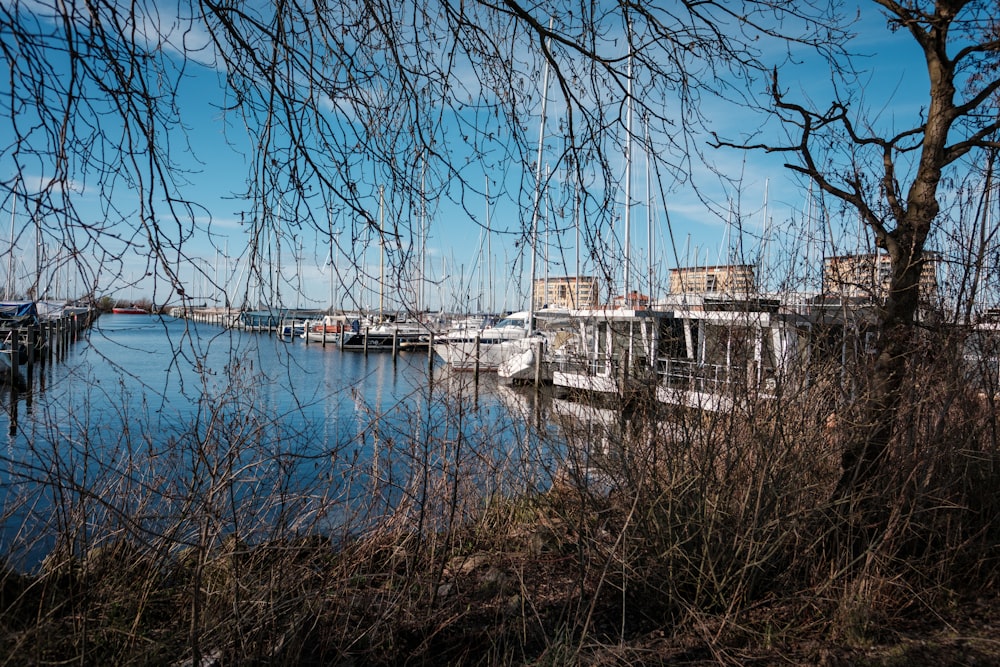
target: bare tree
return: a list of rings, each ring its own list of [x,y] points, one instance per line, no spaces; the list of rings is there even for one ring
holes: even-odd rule
[[[857,85],[842,87],[827,107],[814,106],[809,100],[794,100],[783,86],[781,68],[774,68],[770,90],[772,109],[789,133],[789,142],[741,146],[783,153],[796,159],[785,166],[817,184],[825,192],[855,208],[878,246],[887,252],[891,262],[891,276],[880,318],[880,333],[873,377],[864,403],[862,421],[844,452],[839,493],[846,496],[863,487],[878,471],[896,428],[906,368],[917,352],[915,342],[920,282],[928,239],[941,222],[939,201],[949,168],[960,168],[963,160],[975,160],[982,150],[996,148],[1000,118],[994,102],[1000,79],[994,66],[1000,42],[996,36],[997,3],[970,1],[903,2],[874,0],[887,22],[887,30],[907,32],[924,57],[928,85],[925,105],[909,127],[880,134],[876,117],[864,117],[856,107],[862,90]],[[852,61],[830,60],[831,71],[856,72]],[[722,140],[718,145],[736,145]]]
[[[207,203],[192,201],[188,185],[212,172],[211,162],[189,135],[182,91],[189,76],[214,71],[219,79],[219,119],[248,166],[244,190],[232,192],[251,240],[245,259],[263,284],[267,239],[312,235],[364,271],[363,252],[368,243],[382,242],[397,280],[414,273],[414,250],[426,241],[425,221],[452,202],[473,222],[481,224],[485,174],[490,174],[490,199],[514,202],[524,219],[498,231],[521,238],[528,233],[535,179],[541,97],[552,97],[546,135],[547,172],[576,194],[590,252],[611,280],[607,243],[618,207],[627,124],[624,117],[630,76],[634,113],[648,125],[633,137],[678,184],[686,184],[701,150],[689,131],[705,122],[700,101],[716,93],[740,100],[739,82],[762,73],[758,38],[772,36],[826,51],[834,49],[840,34],[836,17],[821,6],[750,1],[739,5],[697,2],[668,7],[620,5],[597,7],[554,2],[530,7],[514,2],[302,3],[245,4],[212,0],[163,6],[158,3],[93,0],[85,3],[10,2],[0,9],[3,49],[9,72],[2,110],[14,131],[0,154],[15,166],[1,187],[37,208],[51,238],[62,240],[74,257],[98,257],[87,268],[91,285],[115,271],[121,257],[132,251],[149,258],[148,271],[164,279],[176,296],[188,292],[180,273],[192,261],[191,239],[202,234],[217,240]],[[84,187],[98,192],[104,220],[94,221],[78,210]],[[553,91],[541,91],[543,62],[552,68]],[[205,162],[204,173],[194,173],[183,153]],[[377,216],[380,190],[385,195],[384,229]],[[249,293],[228,295],[236,306],[255,297]],[[21,179],[20,174],[38,175],[41,185]]]

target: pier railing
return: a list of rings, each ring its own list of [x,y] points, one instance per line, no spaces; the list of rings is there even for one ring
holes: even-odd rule
[[[662,357],[657,360],[657,373],[661,386],[672,389],[716,395],[726,395],[738,390],[753,392],[765,397],[774,395],[778,381],[774,369],[762,366],[756,363],[716,364]]]
[[[615,359],[606,357],[595,358],[583,356],[570,356],[568,357],[558,357],[553,360],[554,368],[560,371],[588,377],[598,377],[617,376],[619,365]]]
[[[727,394],[735,383],[744,383],[746,379],[745,369],[741,366],[705,363],[689,360],[680,360],[662,356],[657,362],[657,374],[660,379],[660,383],[669,388],[709,394]]]

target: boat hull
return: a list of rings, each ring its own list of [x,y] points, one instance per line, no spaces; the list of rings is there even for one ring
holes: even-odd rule
[[[533,343],[529,339],[525,339],[516,351],[503,361],[497,369],[498,378],[514,383],[550,383],[552,379],[552,370],[550,364],[545,361],[543,344],[539,339]]]
[[[328,343],[339,344],[344,333],[342,332],[308,330],[299,337],[310,342]]]
[[[429,336],[424,334],[370,332],[366,334],[362,332],[347,334],[341,345],[342,349],[354,351],[368,351],[372,352],[381,351],[427,351],[429,344]]]
[[[460,371],[496,372],[502,364],[523,349],[517,340],[512,340],[496,342],[487,342],[472,340],[447,340],[434,343],[434,351],[443,361],[454,369]]]

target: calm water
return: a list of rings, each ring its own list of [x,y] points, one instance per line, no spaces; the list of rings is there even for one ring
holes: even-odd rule
[[[118,429],[124,423],[145,423],[155,429],[169,429],[195,418],[204,408],[202,401],[241,400],[274,420],[291,426],[321,423],[329,437],[351,439],[364,429],[367,416],[383,422],[399,413],[422,409],[438,395],[457,392],[465,398],[479,398],[477,415],[496,418],[495,378],[484,376],[477,393],[469,375],[450,375],[436,357],[433,361],[434,382],[429,381],[428,353],[402,353],[395,359],[385,353],[341,352],[336,346],[285,340],[269,335],[227,330],[174,318],[119,315],[103,315],[86,338],[73,346],[65,363],[52,365],[36,378],[30,398],[19,394],[16,422],[21,431],[29,431],[53,420],[83,421],[89,427]],[[4,395],[7,411],[0,414],[0,424],[11,426],[10,396]]]
[[[529,398],[497,386],[490,376],[475,384],[470,374],[451,375],[436,359],[431,365],[426,353],[368,355],[260,334],[226,330],[172,318],[104,315],[87,337],[73,346],[65,362],[45,368],[16,400],[4,393],[0,423],[8,434],[0,480],[4,494],[4,551],[32,536],[30,549],[36,558],[51,545],[45,534],[70,532],[75,522],[86,532],[111,524],[157,532],[163,523],[188,507],[213,507],[222,532],[238,529],[264,531],[279,525],[286,529],[359,530],[393,515],[419,516],[422,522],[440,514],[433,505],[442,494],[455,498],[459,489],[476,489],[475,498],[536,487],[550,456],[525,425]]]

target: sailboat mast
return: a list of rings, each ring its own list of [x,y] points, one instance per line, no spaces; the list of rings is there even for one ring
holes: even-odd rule
[[[277,218],[273,226],[274,249],[276,256],[277,272],[271,276],[272,298],[268,308],[276,306],[280,310],[283,306],[281,295],[282,270],[281,255],[281,235],[282,203],[279,198],[277,209]]]
[[[629,300],[631,263],[630,256],[631,234],[630,224],[631,198],[631,162],[632,128],[632,60],[630,55],[628,60],[627,79],[626,143],[625,148],[625,198],[624,221],[624,235],[623,296],[625,301],[623,305],[627,307]]]
[[[379,319],[381,322],[383,318],[384,298],[384,230],[384,186],[379,186],[379,232],[380,254],[380,268],[379,291]]]
[[[10,244],[8,256],[8,265],[5,298],[9,300],[13,298],[14,253],[15,235],[15,220],[17,197],[15,192],[13,199],[10,230]]]
[[[301,238],[297,238],[297,235],[293,235],[293,246],[295,254],[296,280],[296,309],[301,308],[302,289],[302,279],[301,260],[303,252],[303,247]]]
[[[655,241],[654,230],[654,199],[652,191],[650,161],[650,143],[649,120],[647,115],[644,119],[645,157],[645,184],[647,204],[647,261],[649,305],[652,306],[652,300],[654,296],[654,284],[655,280],[654,269]]]
[[[580,274],[581,270],[580,257],[580,204],[579,183],[574,185],[574,199],[573,216],[575,228],[575,239],[574,243],[575,253],[575,287],[571,303],[573,308],[580,308],[579,298],[580,292]]]
[[[334,246],[336,242],[332,220],[332,210],[327,206],[328,230],[330,244],[327,259],[330,263],[329,291],[330,305],[330,310],[331,314],[335,313],[336,304],[334,290],[334,275],[336,271],[336,266],[333,258],[334,250]]]
[[[230,307],[230,300],[229,296],[230,292],[230,287],[231,271],[229,262],[230,258],[228,252],[228,239],[227,239],[224,246],[224,250],[225,268],[224,266],[225,280],[223,290],[223,294],[225,298],[225,305],[228,316],[228,311]]]
[[[541,172],[547,104],[547,93],[549,74],[549,61],[546,53],[547,49],[543,49],[543,57],[545,58],[543,78],[541,114],[535,169],[535,187],[533,196],[531,250],[530,275],[528,314],[526,325],[528,331],[533,330],[535,309],[534,298],[535,282],[536,278],[537,232],[540,202]],[[550,18],[549,30],[551,30],[554,20]]]
[[[545,226],[544,243],[544,259],[545,263],[543,277],[543,288],[542,293],[545,299],[548,300],[549,290],[550,245],[549,236],[551,227],[549,217],[550,213],[553,209],[550,193],[546,190],[545,200],[546,206],[544,221]],[[548,165],[546,165],[546,184],[551,180],[551,171]]]
[[[491,314],[495,312],[495,308],[493,270],[493,258],[491,246],[490,198],[489,185],[489,177],[487,176],[485,185],[486,205],[486,223],[487,245],[487,283],[489,291],[489,295],[487,300],[488,310]]]
[[[40,291],[42,259],[41,257],[42,247],[40,224],[38,217],[38,210],[39,206],[36,206],[36,211],[34,216],[35,230],[35,271],[34,294],[34,299],[37,300],[41,298]]]
[[[219,301],[218,297],[219,283],[219,251],[216,247],[213,271],[212,300],[213,306],[217,306]]]
[[[334,235],[334,245],[330,279],[331,309],[331,313],[335,314],[339,311],[343,311],[342,301],[339,294],[339,284],[340,280],[339,271],[339,251],[340,253],[339,243],[340,235],[343,230],[338,228]]]
[[[420,237],[419,274],[417,297],[417,311],[418,313],[428,310],[427,301],[425,296],[427,267],[426,262],[427,228],[426,195],[426,182],[427,160],[425,151],[423,158],[421,173],[420,218],[421,222]]]

